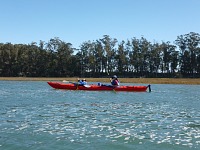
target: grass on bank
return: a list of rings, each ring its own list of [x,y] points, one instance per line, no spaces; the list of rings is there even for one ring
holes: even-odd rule
[[[119,78],[120,82],[123,83],[136,83],[153,84],[187,84],[200,85],[200,79],[198,78]],[[70,81],[74,81],[76,82],[78,78],[77,77],[69,78],[53,78],[39,77],[35,78],[31,77],[0,77],[0,80],[9,81],[61,81],[65,80]],[[109,78],[86,78],[87,82],[109,82]]]

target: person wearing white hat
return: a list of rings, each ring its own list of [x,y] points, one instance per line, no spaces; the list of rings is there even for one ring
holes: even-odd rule
[[[112,85],[113,86],[119,86],[119,81],[116,75],[114,75],[111,79],[110,77],[110,81]]]

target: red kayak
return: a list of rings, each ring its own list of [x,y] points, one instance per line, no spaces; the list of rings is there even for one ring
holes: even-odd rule
[[[54,82],[47,82],[50,86],[56,89],[60,89],[73,90],[79,90],[96,91],[119,91],[136,92],[143,92],[147,91],[148,87],[150,93],[151,89],[150,85],[146,86],[120,86],[114,87],[110,85],[100,85],[102,86],[92,84],[90,85],[79,85],[75,83],[70,83]]]

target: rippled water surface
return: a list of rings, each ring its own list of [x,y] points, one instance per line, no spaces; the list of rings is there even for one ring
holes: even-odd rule
[[[53,90],[46,82],[16,81],[0,81],[0,149],[5,149],[35,150],[46,149],[50,150],[61,149],[97,150],[104,149],[153,149],[200,149],[200,85],[162,85],[158,84],[152,85],[152,92],[136,93],[138,92],[101,92],[79,91]]]

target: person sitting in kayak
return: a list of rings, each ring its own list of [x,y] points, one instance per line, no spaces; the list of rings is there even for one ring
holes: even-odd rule
[[[79,80],[78,78],[78,85],[86,85],[87,83],[86,79]]]
[[[114,86],[119,86],[119,81],[116,75],[115,75],[111,78],[110,79],[111,85]]]

